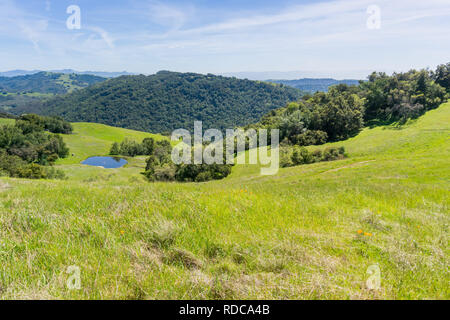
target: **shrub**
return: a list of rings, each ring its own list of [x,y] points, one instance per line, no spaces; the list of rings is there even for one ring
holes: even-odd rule
[[[151,178],[155,181],[174,181],[175,179],[176,170],[174,166],[166,165],[162,167],[157,167],[154,171],[154,172]]]
[[[312,152],[312,156],[314,160],[313,162],[320,162],[322,160],[323,156],[322,151],[318,149]]]
[[[312,155],[305,147],[301,147],[295,146],[293,152],[292,157],[292,161],[294,165],[307,164],[313,163],[314,159]]]
[[[336,148],[328,148],[323,151],[319,150],[315,150],[310,153],[305,147],[293,146],[284,146],[280,148],[280,167],[288,167],[324,161],[330,161],[345,158],[346,156],[344,147]]]
[[[204,172],[200,172],[195,178],[195,182],[203,182],[208,181],[213,179],[211,172],[207,171],[202,171]]]
[[[336,148],[328,148],[324,150],[323,155],[323,160],[326,161],[331,161],[339,159],[343,157],[343,153],[340,153],[340,151],[343,152],[341,151],[345,152],[345,149],[341,150]]]
[[[280,160],[280,166],[283,167],[290,167],[294,165],[292,159],[292,148],[286,147],[281,147],[279,152]]]
[[[118,143],[116,142],[115,141],[111,147],[110,152],[109,154],[112,155],[119,155],[120,153],[120,148]]]
[[[328,136],[326,132],[318,130],[308,130],[303,133],[293,137],[293,143],[301,146],[316,145],[324,144],[327,140]]]

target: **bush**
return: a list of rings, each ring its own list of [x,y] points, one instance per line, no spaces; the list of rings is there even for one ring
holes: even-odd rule
[[[323,155],[322,151],[318,149],[319,150],[316,150],[312,152],[312,156],[314,160],[313,162],[318,162],[322,161]]]
[[[344,147],[340,147],[342,148],[328,148],[324,150],[323,155],[323,161],[331,161],[344,158],[345,151]]]
[[[207,171],[202,171],[204,172],[200,172],[195,178],[195,182],[203,182],[208,181],[213,179],[211,172]]]
[[[284,146],[280,148],[280,167],[288,167],[319,162],[324,161],[331,161],[345,158],[346,156],[344,147],[336,148],[328,148],[323,151],[319,150],[315,150],[310,153],[305,147],[293,146]]]
[[[166,165],[162,167],[157,167],[154,171],[154,172],[150,179],[153,179],[153,181],[174,181],[175,179],[176,170],[174,166]]]
[[[294,146],[294,148],[292,156],[292,161],[294,165],[306,164],[313,163],[314,159],[311,153],[304,147],[302,147]]]
[[[46,130],[52,133],[65,134],[69,134],[73,132],[73,128],[71,124],[65,121],[59,117],[49,117],[39,116],[35,114],[26,114],[19,117],[17,121],[17,125],[22,129],[22,131],[27,133],[37,131],[42,131]]]
[[[318,145],[326,143],[328,136],[326,132],[318,130],[307,130],[307,131],[303,133],[293,137],[292,142],[295,144],[302,146],[314,145]]]
[[[111,147],[110,152],[109,154],[112,155],[119,155],[120,153],[120,148],[118,143],[116,142],[115,141]]]

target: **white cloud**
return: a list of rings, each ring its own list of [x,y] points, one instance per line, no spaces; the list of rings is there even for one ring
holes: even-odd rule
[[[448,0],[429,0],[425,2],[417,0],[344,0],[288,6],[268,14],[255,8],[251,11],[214,10],[186,4],[173,5],[154,0],[133,0],[126,12],[111,6],[106,13],[89,11],[90,20],[83,20],[82,30],[66,30],[64,21],[50,20],[42,9],[42,16],[32,14],[21,9],[18,2],[10,0],[0,0],[0,39],[21,39],[32,44],[46,64],[59,63],[75,68],[82,62],[92,65],[91,69],[107,68],[149,73],[162,69],[219,73],[228,71],[299,70],[304,69],[322,71],[338,70],[347,72],[384,67],[388,69],[406,68],[411,66],[444,62],[450,50],[450,18],[450,4]],[[366,9],[371,3],[381,7],[381,30],[369,30],[366,26],[367,14]],[[22,62],[11,53],[10,58]],[[103,26],[103,21],[114,22]],[[22,57],[30,53],[19,52]]]
[[[181,9],[176,7],[165,4],[162,2],[153,0],[149,2],[147,14],[151,21],[164,26],[168,26],[170,29],[175,30],[179,29],[183,26],[186,21],[189,10],[185,8]]]

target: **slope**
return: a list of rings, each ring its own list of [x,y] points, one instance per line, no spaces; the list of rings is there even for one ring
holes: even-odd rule
[[[198,184],[150,183],[137,179],[126,179],[118,171],[95,168],[81,180],[55,181],[32,181],[1,178],[0,191],[1,255],[2,259],[1,298],[55,298],[212,299],[316,299],[320,298],[359,299],[449,299],[448,276],[449,253],[448,240],[449,210],[450,102],[402,127],[382,127],[365,130],[355,138],[336,144],[345,146],[350,155],[349,159],[282,169],[276,176],[259,176],[259,167],[237,166],[226,180]],[[66,283],[69,276],[66,272],[69,266],[79,266],[81,273],[81,290],[68,290]],[[380,286],[369,290],[366,281],[376,276],[368,270],[379,270]],[[77,169],[69,165],[70,170],[76,175]]]

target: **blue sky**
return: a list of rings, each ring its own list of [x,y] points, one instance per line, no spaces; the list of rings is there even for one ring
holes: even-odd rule
[[[434,67],[438,64],[450,61],[450,0],[336,0],[332,1],[274,0],[196,0],[176,1],[136,0],[0,0],[0,71],[15,69],[57,69],[70,68],[78,70],[121,71],[150,74],[159,70],[188,71],[204,73],[256,72],[269,71],[300,71],[292,76],[332,76],[338,78],[363,78],[371,71],[403,71],[411,68]],[[68,30],[66,8],[71,5],[78,5],[81,10],[81,30]],[[367,28],[368,5],[376,5],[380,10],[380,29]]]

